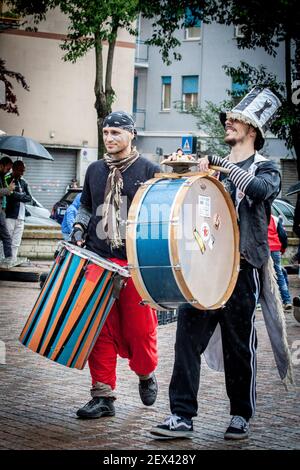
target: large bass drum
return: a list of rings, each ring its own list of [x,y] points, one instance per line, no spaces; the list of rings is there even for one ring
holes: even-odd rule
[[[137,192],[131,205],[128,216],[126,246],[130,272],[136,287],[144,302],[159,310],[177,308],[179,305],[189,303],[200,310],[215,309],[223,306],[231,295],[236,283],[239,267],[239,233],[235,209],[230,196],[218,180],[205,174],[196,176],[175,178],[156,178],[143,183]]]

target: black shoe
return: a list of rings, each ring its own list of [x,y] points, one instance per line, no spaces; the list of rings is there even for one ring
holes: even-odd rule
[[[238,440],[248,438],[249,434],[249,424],[243,417],[239,416],[233,416],[229,425],[224,435],[224,439],[229,440]]]
[[[298,307],[300,307],[300,297],[298,296],[297,296],[293,298],[293,306]]]
[[[108,416],[115,416],[114,398],[104,397],[96,397],[91,400],[83,407],[78,410],[76,414],[80,418],[90,419],[103,417]]]
[[[149,406],[153,405],[156,400],[158,391],[158,386],[156,378],[154,372],[149,379],[143,380],[140,379],[139,384],[139,392],[141,400],[144,405]]]
[[[166,419],[162,424],[158,425],[150,430],[151,434],[156,437],[173,438],[189,438],[193,436],[193,425],[192,420],[177,416],[177,415],[173,414]]]

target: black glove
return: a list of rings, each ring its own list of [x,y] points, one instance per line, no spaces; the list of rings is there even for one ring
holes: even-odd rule
[[[78,246],[83,246],[85,231],[82,226],[75,226],[72,231],[70,235],[70,239],[69,241],[70,243]]]

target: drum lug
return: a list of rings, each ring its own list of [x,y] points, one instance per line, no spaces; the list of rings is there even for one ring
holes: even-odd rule
[[[181,269],[181,265],[179,264],[175,265],[173,267],[175,271],[180,271]]]

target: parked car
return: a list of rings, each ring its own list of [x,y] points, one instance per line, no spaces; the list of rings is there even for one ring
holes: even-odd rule
[[[272,206],[272,214],[277,217],[281,216],[283,224],[285,228],[285,229],[292,230],[293,224],[293,219],[294,215],[295,207],[287,201],[283,199],[279,198],[276,198],[273,203]]]
[[[55,221],[50,218],[50,211],[47,209],[40,203],[35,199],[34,198],[35,204],[36,205],[27,204],[26,202],[25,225],[46,226],[59,226],[59,224]]]
[[[73,202],[77,194],[82,192],[82,187],[78,187],[80,188],[75,188],[69,189],[66,193],[59,201],[55,203],[51,211],[51,213],[50,217],[54,220],[60,224],[61,224],[65,213],[67,209]]]

